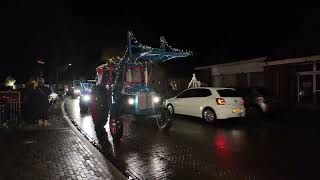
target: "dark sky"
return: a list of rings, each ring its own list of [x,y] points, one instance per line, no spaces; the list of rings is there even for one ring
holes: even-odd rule
[[[1,21],[0,35],[1,39],[1,76],[15,74],[18,70],[23,77],[29,73],[34,64],[35,57],[40,56],[46,59],[49,69],[72,62],[72,71],[83,74],[94,71],[95,66],[101,63],[101,55],[103,51],[112,56],[125,48],[127,31],[132,30],[137,38],[146,45],[159,46],[159,36],[164,35],[169,43],[175,47],[194,51],[195,55],[182,62],[169,63],[168,66],[182,66],[189,67],[218,63],[234,60],[265,56],[276,57],[282,57],[306,55],[320,52],[320,6],[316,4],[294,4],[289,1],[285,3],[272,2],[264,3],[260,2],[252,3],[237,2],[239,3],[227,2],[221,5],[215,2],[207,3],[195,1],[177,3],[163,1],[123,2],[116,4],[110,1],[70,1],[54,0],[50,1],[36,0],[27,1],[21,0],[1,1],[0,11]]]

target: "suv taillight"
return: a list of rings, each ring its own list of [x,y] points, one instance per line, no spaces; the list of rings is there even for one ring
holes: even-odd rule
[[[222,98],[216,98],[216,101],[218,105],[225,105],[225,100]]]

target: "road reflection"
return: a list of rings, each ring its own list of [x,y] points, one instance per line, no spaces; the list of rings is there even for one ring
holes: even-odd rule
[[[72,99],[71,101],[67,101],[67,106],[66,106],[68,114],[87,135],[92,139],[97,139],[96,133],[94,127],[94,126],[91,115],[87,113],[81,113],[79,104],[79,100],[78,98],[76,99]]]
[[[307,156],[313,156],[306,151],[316,152],[320,151],[319,147],[311,143],[316,141],[309,138],[305,138],[305,133],[295,133],[280,131],[274,128],[257,127],[245,125],[233,122],[219,124],[214,127],[202,122],[197,118],[186,118],[178,115],[169,132],[161,132],[154,125],[152,120],[134,119],[129,117],[124,120],[124,134],[122,140],[114,144],[109,129],[108,122],[102,131],[96,131],[90,114],[86,114],[80,113],[79,104],[78,100],[68,100],[65,107],[69,115],[82,129],[86,134],[98,144],[101,151],[116,167],[126,174],[135,179],[276,179],[280,171],[283,175],[282,178],[295,173],[297,169],[302,169],[307,172],[306,166],[313,170],[315,168],[308,166],[305,158],[295,155],[304,153]],[[304,139],[297,143],[295,139]],[[314,147],[308,149],[303,147]]]
[[[86,115],[84,116],[80,119],[80,120],[79,124],[82,129],[91,137],[96,137],[96,135],[95,131],[91,130],[94,129],[94,123],[93,125],[91,115]]]
[[[196,177],[202,167],[215,167],[209,164],[213,163],[223,169],[215,170],[220,173],[213,173],[208,169],[202,169],[202,173],[206,176],[216,176],[219,174],[226,174],[230,168],[235,169],[235,160],[233,156],[233,151],[241,151],[241,142],[243,135],[243,131],[234,129],[232,130],[215,130],[206,124],[199,123],[198,121],[177,121],[171,129],[169,133],[156,132],[150,121],[133,121],[130,117],[124,121],[124,136],[121,141],[116,144],[113,143],[112,137],[109,131],[109,124],[107,123],[104,129],[99,131],[94,129],[94,125],[90,114],[80,113],[79,104],[78,99],[68,101],[67,107],[69,114],[82,130],[99,144],[102,152],[114,163],[133,178],[155,179],[164,178],[182,179],[187,178],[191,175]],[[204,148],[212,142],[214,140],[213,148]],[[183,173],[183,171],[188,171],[188,173]]]

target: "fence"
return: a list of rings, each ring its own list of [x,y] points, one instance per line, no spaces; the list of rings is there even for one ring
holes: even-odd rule
[[[0,91],[0,127],[6,126],[7,127],[8,127],[13,124],[13,125],[17,124],[21,114],[21,99],[20,92],[10,91]]]

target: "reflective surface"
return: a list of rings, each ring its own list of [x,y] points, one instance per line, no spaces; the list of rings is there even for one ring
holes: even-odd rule
[[[169,132],[164,132],[157,130],[155,122],[141,119],[127,118],[124,122],[124,136],[119,144],[113,144],[109,132],[105,132],[95,133],[90,114],[81,114],[77,105],[77,100],[67,100],[65,107],[70,117],[74,119],[92,139],[99,143],[105,156],[121,171],[125,174],[135,179],[317,179],[318,175],[317,171],[318,167],[318,163],[320,159],[318,155],[320,151],[319,144],[319,133],[317,129],[308,126],[302,127],[299,120],[297,125],[291,126],[291,117],[282,116],[275,118],[271,122],[267,121],[259,123],[252,122],[248,123],[239,122],[238,120],[231,120],[227,123],[220,123],[215,127],[205,123],[199,119],[181,116],[177,116]]]

